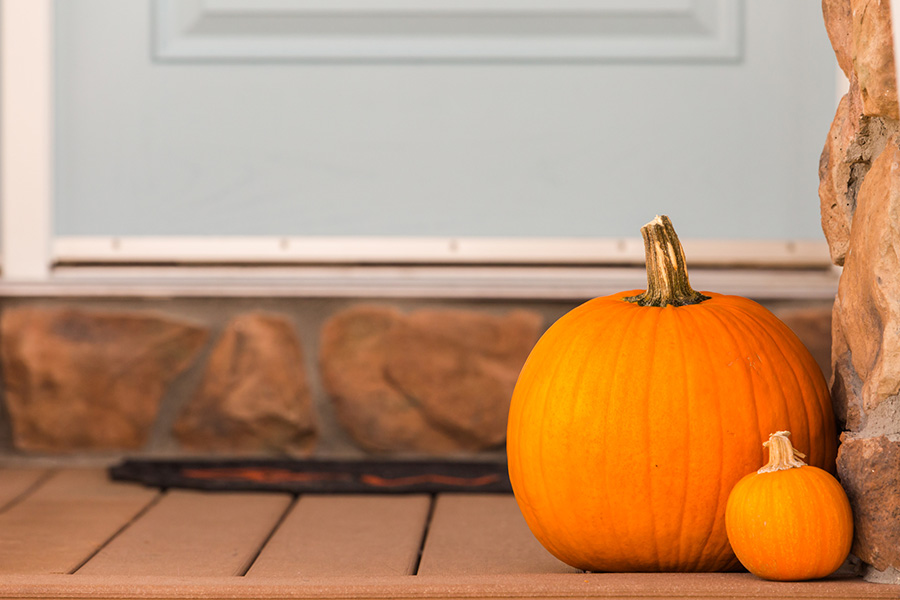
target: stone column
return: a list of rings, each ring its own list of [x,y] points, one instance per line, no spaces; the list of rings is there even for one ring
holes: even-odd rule
[[[888,0],[822,0],[825,23],[840,66],[850,81],[850,89],[839,105],[821,157],[819,171],[822,224],[835,264],[844,266],[833,312],[832,391],[835,408],[843,430],[838,460],[838,474],[850,498],[855,520],[854,554],[866,563],[868,580],[900,583],[900,146],[898,104]]]

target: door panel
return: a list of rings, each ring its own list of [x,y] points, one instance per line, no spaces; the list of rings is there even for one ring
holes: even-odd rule
[[[56,165],[55,234],[61,236],[139,236],[150,235],[606,237],[631,236],[658,212],[671,215],[684,238],[820,239],[816,164],[834,108],[835,66],[817,2],[739,1],[467,0],[264,0],[157,1],[65,0],[56,1]]]

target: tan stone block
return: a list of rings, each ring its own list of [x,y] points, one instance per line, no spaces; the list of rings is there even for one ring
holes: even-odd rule
[[[835,371],[844,374],[851,368],[862,383],[858,403],[863,412],[870,412],[887,398],[900,393],[900,301],[900,256],[896,250],[900,243],[900,149],[893,139],[873,163],[860,189],[851,233],[849,250],[840,280],[834,316],[837,333],[834,340]],[[835,398],[852,406],[854,400]],[[849,359],[849,365],[839,364]]]
[[[871,116],[880,116],[896,120],[900,117],[898,103],[889,0],[851,0],[853,52],[853,69],[858,78],[864,113]]]
[[[472,437],[478,446],[491,447],[502,445],[505,438],[510,399],[520,370],[536,340],[541,320],[536,314],[523,311],[513,312],[504,318],[463,310],[423,310],[411,314],[397,324],[388,335],[387,376],[406,396],[418,399],[421,411],[429,422],[437,423],[458,438]]]
[[[845,159],[848,148],[854,137],[858,118],[854,121],[850,110],[851,94],[846,94],[839,104],[824,146],[819,163],[819,178],[820,182],[818,190],[820,202],[821,225],[829,246],[832,263],[843,266],[849,242],[849,234],[858,186],[851,185],[851,167]],[[862,177],[854,177],[854,181],[861,183]]]
[[[404,395],[386,379],[384,363],[388,348],[386,332],[403,317],[398,311],[386,307],[362,306],[336,314],[322,328],[320,346],[320,369],[324,387],[333,400],[338,419],[356,443],[367,450],[378,452],[401,450],[417,450],[436,453],[452,451],[456,446],[452,437],[429,424],[413,401]]]
[[[852,68],[853,47],[851,34],[852,30],[851,0],[821,0],[825,26],[839,65],[849,79]]]
[[[481,450],[500,447],[504,440],[509,403],[518,373],[540,332],[541,317],[530,311],[514,311],[504,316],[461,310],[421,310],[406,315],[387,307],[357,306],[335,315],[323,328],[320,359],[324,386],[333,399],[339,420],[358,444],[369,450],[381,452],[418,451],[432,453]]]
[[[853,554],[882,572],[890,567],[900,568],[900,441],[892,441],[887,437],[856,439],[844,433],[838,456],[837,463],[840,480],[848,495],[854,514],[854,535]]]
[[[857,81],[852,77],[850,91],[842,99],[838,107],[824,146],[819,165],[819,191],[822,229],[828,242],[832,260],[836,265],[843,265],[849,244],[850,232],[859,189],[871,165],[872,160],[881,153],[891,136],[898,132],[898,122],[876,117],[864,116]]]
[[[859,431],[864,427],[864,412],[861,405],[862,393],[862,382],[853,367],[849,345],[842,330],[840,314],[843,310],[839,297],[835,302],[833,309],[832,342],[832,364],[831,395],[836,418],[842,430]]]
[[[78,450],[137,449],[146,443],[163,397],[170,382],[192,363],[206,339],[205,328],[161,316],[143,313],[92,311],[69,308],[23,307],[4,310],[0,324],[2,362],[6,401],[11,420],[14,446],[22,450],[64,452]]]
[[[273,453],[292,455],[306,455],[312,452],[317,440],[316,420],[300,341],[291,322],[283,316],[260,313],[246,313],[236,317],[228,323],[212,351],[200,386],[177,420],[174,429],[175,436],[184,447],[196,451],[236,453],[240,454]]]

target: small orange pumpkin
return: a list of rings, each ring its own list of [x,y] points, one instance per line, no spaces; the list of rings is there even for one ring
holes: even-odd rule
[[[558,319],[537,342],[520,373],[511,402],[507,434],[508,471],[520,510],[535,537],[560,560],[587,571],[718,571],[739,566],[725,535],[724,512],[729,492],[738,480],[764,462],[762,443],[773,430],[791,429],[812,464],[834,470],[837,433],[826,383],[819,367],[798,338],[767,309],[748,299],[691,289],[681,246],[668,217],[658,217],[642,229],[647,256],[648,290],[623,292],[590,300]]]
[[[838,481],[826,471],[806,464],[801,459],[804,455],[795,450],[788,439],[789,432],[781,431],[771,435],[765,444],[769,449],[769,461],[764,467],[740,480],[731,491],[726,508],[726,527],[729,540],[740,562],[752,573],[762,578],[774,580],[806,580],[824,577],[839,569],[850,552],[853,534],[853,523],[851,509],[847,496]]]

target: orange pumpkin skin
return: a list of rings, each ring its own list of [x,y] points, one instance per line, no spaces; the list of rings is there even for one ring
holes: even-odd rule
[[[767,473],[753,473],[740,480],[731,493],[726,508],[726,522],[728,537],[739,560],[751,573],[769,580],[792,581],[822,578],[836,571],[846,559],[851,549],[853,530],[852,512],[846,494],[836,479],[824,470],[809,465],[786,470]]]
[[[510,477],[519,507],[536,538],[560,560],[587,571],[720,571],[738,566],[725,530],[725,504],[733,485],[764,462],[762,442],[777,429],[791,429],[798,448],[810,457],[810,463],[833,471],[836,454],[836,428],[826,384],[817,364],[796,336],[763,306],[745,298],[702,292],[711,298],[695,305],[641,306],[623,299],[639,292],[631,291],[591,300],[560,318],[538,341],[521,371],[510,405],[507,444]]]

